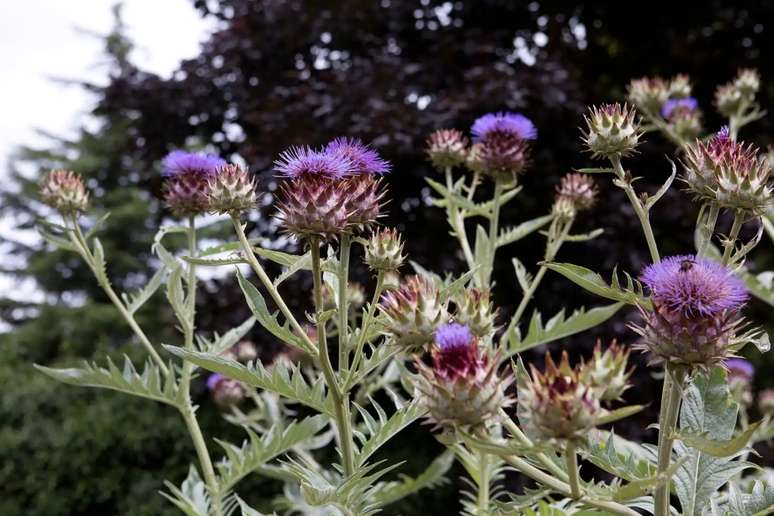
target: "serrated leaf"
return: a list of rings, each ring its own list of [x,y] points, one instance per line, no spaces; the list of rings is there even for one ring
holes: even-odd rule
[[[764,516],[774,513],[774,486],[771,482],[754,481],[750,492],[743,492],[738,489],[732,484],[729,489],[727,509],[725,516]]]
[[[190,466],[188,475],[182,484],[180,488],[165,480],[164,484],[171,493],[160,492],[162,495],[184,513],[188,516],[210,516],[210,497],[206,486],[195,467]]]
[[[534,312],[529,324],[526,337],[521,338],[516,328],[508,337],[509,346],[505,356],[510,356],[527,350],[592,328],[606,321],[625,305],[622,301],[610,305],[593,308],[587,311],[583,308],[574,311],[569,318],[565,318],[565,313],[562,309],[546,323],[542,323],[542,316],[538,311]]]
[[[183,269],[177,264],[167,277],[166,296],[168,301],[181,325],[185,328],[191,323],[191,307],[187,306],[183,286]]]
[[[166,278],[168,271],[163,262],[161,267],[157,270],[145,286],[138,290],[130,293],[123,293],[122,296],[127,310],[130,314],[134,314],[138,310],[150,299],[161,286]]]
[[[412,478],[401,474],[400,480],[381,483],[377,487],[377,492],[373,495],[380,508],[407,497],[423,489],[431,488],[440,485],[446,481],[446,474],[454,463],[454,454],[451,450],[447,450],[432,461],[430,465],[421,473],[417,476]]]
[[[603,470],[629,482],[653,477],[657,471],[656,463],[652,462],[655,458],[650,452],[639,444],[623,439],[612,432],[594,431],[589,436],[588,446],[581,450],[584,458]]]
[[[695,434],[688,432],[678,432],[676,438],[681,440],[690,447],[698,450],[714,457],[726,457],[734,455],[743,450],[750,442],[753,434],[760,425],[759,421],[748,426],[746,430],[735,437],[727,440],[719,440],[710,438],[704,435]]]
[[[519,240],[546,225],[554,219],[554,214],[545,215],[545,216],[538,217],[522,223],[517,226],[513,226],[502,229],[497,238],[497,246],[499,247],[510,244]]]
[[[461,275],[457,278],[450,282],[444,280],[444,284],[439,291],[439,296],[442,301],[448,300],[463,290],[466,284],[469,282],[480,266],[476,265],[470,270]]]
[[[129,358],[124,356],[124,366],[120,370],[109,357],[106,368],[99,367],[96,363],[85,362],[82,368],[51,368],[35,364],[35,368],[48,376],[66,384],[89,387],[109,389],[146,398],[167,404],[177,406],[178,388],[174,373],[163,378],[158,367],[150,361],[146,362],[144,369],[140,374]],[[173,367],[169,367],[170,374],[174,371]]]
[[[375,419],[364,409],[359,406],[355,405],[365,422],[366,432],[362,436],[363,440],[356,458],[357,464],[361,466],[382,446],[402,430],[420,418],[427,410],[415,401],[399,408],[387,419],[383,410],[372,399],[372,403],[377,409],[379,419]]]
[[[581,169],[576,169],[575,168],[576,172],[589,174],[600,173],[612,173],[615,171],[611,168],[579,168]]]
[[[84,239],[88,241],[91,238],[99,231],[101,227],[107,220],[111,216],[110,212],[107,212],[95,220],[90,229],[84,233]]]
[[[54,225],[44,219],[38,219],[37,222],[36,228],[40,236],[47,242],[56,248],[58,248],[70,251],[77,251],[77,247],[65,236],[70,230],[60,225]],[[59,234],[53,232],[58,230]]]
[[[219,488],[221,493],[231,489],[243,478],[252,473],[274,458],[287,452],[304,441],[313,437],[327,425],[329,420],[327,416],[319,415],[292,422],[286,426],[275,424],[262,435],[257,434],[247,427],[248,438],[240,447],[220,440],[215,440],[224,448],[226,458],[217,464],[219,475]]]
[[[486,231],[483,226],[479,224],[476,228],[476,234],[474,252],[475,261],[480,264],[484,263],[488,263],[489,245],[489,239]]]
[[[774,271],[764,271],[756,275],[743,270],[738,273],[743,280],[749,292],[758,299],[774,307]]]
[[[221,266],[245,264],[249,263],[245,259],[239,256],[228,256],[217,258],[182,256],[181,258],[186,262],[191,264],[203,266]]]
[[[256,318],[251,316],[238,326],[230,330],[221,336],[216,334],[212,339],[207,339],[198,335],[196,337],[197,346],[200,351],[208,352],[214,354],[218,354],[235,345],[252,329],[256,322]]]
[[[518,258],[514,257],[512,261],[517,279],[519,285],[523,292],[527,292],[533,279],[532,275],[528,272],[526,268]]]
[[[250,282],[245,279],[241,272],[237,268],[236,273],[238,282],[245,296],[248,305],[258,321],[263,327],[285,343],[311,354],[315,354],[316,350],[308,347],[305,341],[293,333],[287,320],[284,325],[279,323],[277,316],[278,312],[270,313],[263,297],[258,289]]]
[[[676,177],[677,171],[675,163],[667,158],[670,162],[672,169],[670,175],[658,190],[658,191],[651,196],[648,196],[645,200],[644,206],[646,210],[650,210],[663,196],[667,192],[671,186],[673,182]]]
[[[170,234],[181,233],[187,233],[189,229],[182,226],[166,226],[159,229],[159,230],[154,237],[154,242],[151,248],[153,251],[170,271],[177,269],[180,265],[177,259],[165,247],[162,242],[164,237]]]
[[[273,283],[275,287],[278,286],[298,271],[301,270],[311,270],[312,263],[311,254],[312,253],[308,252],[305,254],[298,257],[275,279]]]
[[[662,473],[658,473],[654,476],[642,479],[636,479],[628,482],[615,489],[613,496],[613,500],[622,502],[634,499],[650,493],[660,486],[672,481],[671,479],[675,472],[688,458],[685,457],[674,462]]]
[[[272,364],[271,370],[267,370],[261,362],[257,361],[244,365],[236,361],[206,352],[194,351],[172,346],[163,346],[167,351],[212,372],[216,372],[251,386],[271,391],[333,417],[334,412],[330,401],[326,395],[324,382],[318,378],[311,386],[297,365],[287,365],[280,362]]]
[[[94,273],[98,280],[104,283],[109,283],[106,268],[106,264],[103,246],[98,238],[94,238],[93,243]]]
[[[545,264],[547,268],[556,272],[590,292],[605,298],[630,304],[639,304],[645,307],[650,307],[650,302],[644,295],[641,284],[625,273],[627,283],[626,288],[621,288],[617,273],[614,269],[610,285],[598,274],[584,267],[568,263],[549,262]]]

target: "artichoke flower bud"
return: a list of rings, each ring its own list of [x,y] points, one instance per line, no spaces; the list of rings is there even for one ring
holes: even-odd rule
[[[578,173],[573,173],[564,175],[556,189],[556,200],[565,199],[570,202],[576,211],[584,211],[589,209],[595,204],[598,193],[598,189],[593,179],[587,175]]]
[[[715,93],[715,104],[719,113],[727,117],[730,117],[736,114],[744,107],[748,106],[754,102],[755,96],[760,88],[760,77],[757,71],[752,69],[741,69],[738,73],[736,78],[732,81],[718,87]]]
[[[435,168],[442,171],[449,167],[454,167],[464,164],[467,158],[467,149],[468,141],[461,132],[455,129],[441,129],[432,133],[429,137],[426,143],[426,150],[428,157]]]
[[[88,198],[89,196],[81,176],[75,172],[59,169],[49,171],[40,184],[40,196],[43,202],[63,214],[75,214],[83,212],[88,208]]]
[[[603,353],[600,341],[595,344],[592,360],[584,365],[581,370],[583,383],[589,385],[595,390],[600,401],[614,401],[619,400],[624,392],[631,386],[628,381],[632,370],[627,371],[627,367],[630,351],[613,340]]]
[[[381,228],[373,231],[365,247],[365,252],[364,261],[373,271],[394,271],[400,268],[406,258],[403,254],[403,243],[400,235],[397,230],[390,228]]]
[[[584,382],[582,363],[574,368],[570,367],[567,353],[563,352],[560,363],[558,367],[547,352],[546,357],[546,370],[542,374],[531,364],[531,379],[527,381],[527,390],[521,401],[530,415],[532,422],[542,435],[547,438],[568,439],[578,438],[593,427],[602,410],[595,390]]]
[[[222,409],[228,409],[237,405],[244,399],[246,392],[244,386],[239,382],[217,373],[209,376],[207,382],[207,387],[210,392],[215,403]]]
[[[659,78],[641,78],[630,81],[628,88],[628,100],[639,109],[646,113],[653,114],[658,113],[661,108],[669,98],[669,93],[667,85],[663,79]]]
[[[397,345],[403,348],[408,352],[416,351],[431,343],[438,327],[448,322],[447,303],[441,301],[439,290],[431,281],[421,276],[414,275],[407,278],[397,289],[386,292],[383,296],[379,307],[386,319],[386,334],[392,337]]]
[[[437,428],[456,426],[472,429],[484,427],[488,422],[498,417],[499,409],[513,404],[513,399],[505,394],[512,381],[513,377],[501,377],[496,373],[499,360],[486,349],[481,347],[475,337],[467,326],[453,323],[438,328],[435,337],[435,345],[432,351],[432,367],[429,367],[418,358],[414,359],[419,374],[417,378],[416,390],[420,401],[428,410],[427,420]]]
[[[165,204],[177,217],[188,217],[205,214],[210,210],[210,201],[209,197],[210,181],[221,167],[225,166],[226,162],[216,155],[193,153],[182,151],[173,151],[166,156],[162,162],[164,180],[163,195]]]
[[[748,361],[744,359],[735,357],[726,359],[723,363],[723,365],[727,371],[727,378],[731,394],[737,402],[745,406],[750,406],[752,402],[752,384],[755,372],[754,366]]]
[[[639,307],[644,322],[643,326],[631,325],[632,329],[642,337],[636,347],[651,352],[651,363],[668,363],[674,366],[691,369],[696,368],[707,370],[727,357],[737,331],[744,323],[739,313],[748,296],[743,283],[726,267],[709,259],[687,255],[668,257],[646,268],[640,278],[651,292],[652,310]]]
[[[481,172],[497,181],[512,182],[518,174],[522,173],[527,165],[530,151],[529,141],[537,138],[537,131],[533,123],[526,117],[520,114],[504,112],[487,114],[477,119],[471,127],[474,145],[471,149],[470,161],[468,165],[471,170]]]
[[[238,214],[253,208],[258,204],[255,180],[251,178],[246,169],[238,165],[229,164],[221,167],[209,178],[208,189],[209,209],[213,212],[223,214]]]
[[[691,96],[692,91],[692,87],[689,76],[682,74],[678,74],[669,81],[668,92],[670,98],[683,99]]]
[[[765,389],[758,394],[758,408],[761,414],[765,416],[774,416],[774,388],[768,388],[770,389]]]
[[[617,104],[604,104],[598,107],[590,107],[589,114],[584,117],[587,125],[587,130],[584,134],[584,141],[593,158],[602,158],[625,157],[635,152],[641,134],[639,124],[635,118],[635,110],[627,105],[622,105]]]
[[[455,306],[454,318],[456,322],[469,328],[474,336],[480,338],[491,336],[495,330],[495,321],[497,314],[497,309],[493,307],[491,300],[491,294],[489,290],[484,290],[472,288],[468,289],[464,289],[455,296],[453,301]]]

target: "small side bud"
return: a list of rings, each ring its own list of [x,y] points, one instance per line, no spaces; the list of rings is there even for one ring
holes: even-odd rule
[[[209,376],[207,383],[207,387],[210,392],[216,404],[222,409],[228,409],[237,405],[244,399],[246,393],[243,385],[237,381],[226,377],[217,373]]]
[[[630,350],[619,345],[614,339],[605,350],[601,350],[601,342],[597,341],[593,353],[592,360],[584,365],[581,370],[581,376],[583,383],[589,385],[595,390],[600,401],[614,401],[619,400],[624,392],[631,386],[628,381],[632,370],[627,371],[627,367]]]
[[[448,322],[449,316],[446,303],[441,301],[439,291],[431,281],[421,276],[414,275],[406,279],[397,290],[389,291],[383,295],[379,308],[386,317],[386,333],[393,338],[396,344],[409,352],[416,351],[431,343],[438,327]]]
[[[481,338],[491,336],[495,330],[495,321],[497,314],[497,310],[493,306],[491,299],[491,294],[489,290],[484,290],[472,288],[463,290],[453,298],[455,308],[454,317],[455,321],[468,327],[474,336]]]
[[[216,213],[227,214],[237,214],[253,208],[257,205],[256,185],[254,180],[244,168],[238,165],[228,164],[219,168],[209,180],[208,198],[210,210]]]
[[[80,175],[74,172],[60,169],[56,169],[51,171],[45,176],[40,185],[40,195],[43,202],[55,209],[64,214],[72,214],[84,212],[88,207],[88,193]]]
[[[630,82],[627,89],[628,93],[627,99],[638,108],[644,112],[652,115],[657,114],[663,105],[669,99],[669,93],[667,85],[663,79],[657,77],[655,78],[645,78],[635,79]]]
[[[626,104],[622,104],[607,104],[597,107],[590,107],[588,115],[584,117],[587,124],[587,130],[584,134],[584,140],[593,158],[600,158],[625,157],[635,152],[641,133],[639,124],[635,118],[635,111]]]
[[[427,154],[434,167],[439,170],[444,170],[448,167],[455,167],[464,164],[467,157],[467,149],[468,141],[461,132],[455,129],[441,129],[432,133],[429,137],[426,143]]]
[[[381,228],[373,231],[365,247],[365,255],[364,259],[367,265],[374,271],[394,271],[400,268],[406,258],[403,254],[403,248],[404,244],[398,231],[392,228]]]
[[[587,175],[578,173],[571,173],[562,177],[561,181],[556,190],[557,200],[561,198],[568,200],[574,207],[578,211],[584,211],[590,209],[595,203],[599,191],[593,179]]]
[[[678,74],[669,81],[668,92],[670,98],[681,99],[690,97],[692,91],[692,87],[689,76],[684,74]]]

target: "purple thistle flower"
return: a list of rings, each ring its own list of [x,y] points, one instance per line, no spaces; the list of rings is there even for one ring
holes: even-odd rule
[[[435,339],[439,347],[442,352],[453,352],[468,347],[473,339],[473,336],[469,327],[458,323],[451,323],[441,326],[436,330]]]
[[[740,378],[749,382],[753,378],[755,370],[753,365],[748,360],[741,358],[728,358],[723,363],[728,372],[729,378]]]
[[[672,118],[673,115],[690,113],[698,109],[698,101],[692,97],[686,97],[684,98],[667,100],[663,105],[661,109],[661,114],[663,118],[668,120]]]
[[[471,128],[471,132],[474,142],[479,142],[485,139],[489,135],[493,133],[505,133],[513,135],[523,140],[532,140],[537,138],[537,131],[531,120],[521,114],[506,112],[499,112],[486,114],[478,118],[473,124]]]
[[[171,177],[187,173],[194,173],[209,176],[213,175],[218,169],[226,164],[225,160],[213,154],[194,153],[180,150],[176,150],[169,153],[162,161],[163,170],[162,175],[166,177]]]
[[[213,391],[216,389],[218,384],[222,381],[226,379],[226,377],[219,373],[214,373],[209,376],[206,383],[208,390]]]
[[[693,255],[666,257],[659,262],[648,266],[643,272],[640,279],[649,287],[653,302],[674,313],[680,313],[687,317],[709,317],[727,310],[734,311],[740,308],[749,298],[744,284],[726,267],[716,262]]]
[[[369,146],[364,144],[361,140],[355,138],[343,137],[335,139],[328,143],[324,153],[347,159],[353,163],[354,172],[357,174],[363,174],[382,175],[389,172],[391,167],[388,161],[381,158],[377,152]]]
[[[348,156],[315,150],[307,146],[301,147],[292,147],[281,153],[279,159],[275,161],[275,169],[280,175],[291,178],[297,178],[304,175],[327,177],[333,179],[339,179],[357,172],[356,163]]]

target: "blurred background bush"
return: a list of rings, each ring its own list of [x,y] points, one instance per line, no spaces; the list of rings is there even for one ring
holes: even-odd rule
[[[395,0],[282,1],[194,0],[199,15],[218,21],[197,57],[183,61],[169,79],[157,76],[130,59],[131,48],[117,8],[114,28],[104,39],[105,56],[109,61],[109,82],[81,84],[96,98],[91,121],[73,138],[54,140],[50,146],[20,149],[10,162],[10,177],[0,187],[2,217],[26,229],[47,212],[35,198],[37,177],[22,172],[60,167],[75,169],[87,178],[96,212],[112,212],[102,236],[112,282],[123,290],[139,285],[154,268],[149,246],[156,227],[167,217],[158,200],[160,182],[158,161],[172,148],[209,146],[226,158],[243,160],[257,175],[269,204],[274,186],[270,164],[281,150],[293,144],[321,144],[338,135],[353,135],[373,143],[395,166],[388,180],[392,198],[386,223],[404,231],[410,258],[428,268],[453,273],[463,266],[441,210],[430,207],[424,176],[434,173],[422,155],[425,137],[441,126],[466,129],[476,116],[492,110],[519,110],[534,120],[539,131],[533,162],[523,181],[525,192],[502,215],[507,224],[546,213],[560,175],[591,161],[581,151],[578,127],[586,104],[623,99],[627,81],[638,76],[690,74],[710,131],[723,123],[710,106],[714,87],[731,79],[739,67],[757,67],[763,78],[761,105],[774,110],[774,62],[765,55],[770,46],[774,6],[770,1],[726,3],[714,0],[698,6],[673,2],[627,3]],[[2,296],[0,314],[8,331],[0,335],[0,511],[4,516],[91,514],[154,515],[177,513],[157,494],[165,478],[179,484],[187,470],[192,451],[175,413],[120,394],[61,386],[32,371],[32,362],[60,365],[140,353],[117,315],[76,256],[6,238],[2,248],[15,258],[3,267],[3,273],[34,280],[41,302]],[[580,224],[582,230],[605,227],[605,235],[589,243],[566,245],[559,257],[607,273],[616,265],[636,273],[648,258],[633,214],[620,191],[602,183],[602,201]],[[664,255],[690,251],[697,206],[675,188],[653,216]],[[199,299],[202,329],[223,332],[249,315],[229,274],[209,279]],[[516,254],[529,266],[542,258],[542,237],[538,235],[502,250],[496,268],[496,298],[504,315],[512,313],[519,298],[508,253]],[[627,162],[646,189],[654,189],[668,174],[673,147],[656,134],[649,135],[640,156]],[[386,514],[455,514],[459,471],[454,471],[449,484],[390,508]],[[429,461],[439,449],[425,428],[410,428],[384,453],[394,460],[409,460],[408,472]],[[536,298],[543,315],[596,303],[578,288],[556,276],[550,276]],[[587,355],[596,338],[633,341],[624,324],[633,314],[624,312],[602,327],[550,346],[552,352],[567,348],[577,357]],[[173,320],[160,298],[142,311],[142,321],[156,342],[178,342]],[[206,434],[241,439],[239,431],[224,423],[200,386],[196,393]],[[641,357],[628,402],[651,402],[657,386]],[[645,429],[652,412],[619,423],[616,431],[636,439],[655,439],[655,431]],[[764,147],[772,141],[772,120],[770,116],[746,128],[740,137]],[[308,306],[309,279],[302,274],[284,287],[299,311]],[[758,366],[757,387],[774,386],[774,359],[751,352],[749,357]],[[275,486],[254,478],[239,491],[244,498],[261,505]],[[272,238],[271,207],[250,216],[251,235]],[[770,241],[754,252],[753,270],[772,269],[774,258]],[[251,337],[268,359],[279,346],[257,328]],[[752,303],[753,318],[772,327],[771,307]],[[362,283],[369,283],[366,269],[354,270]],[[169,20],[169,38],[175,38],[174,20]],[[525,358],[539,360],[544,348]]]

